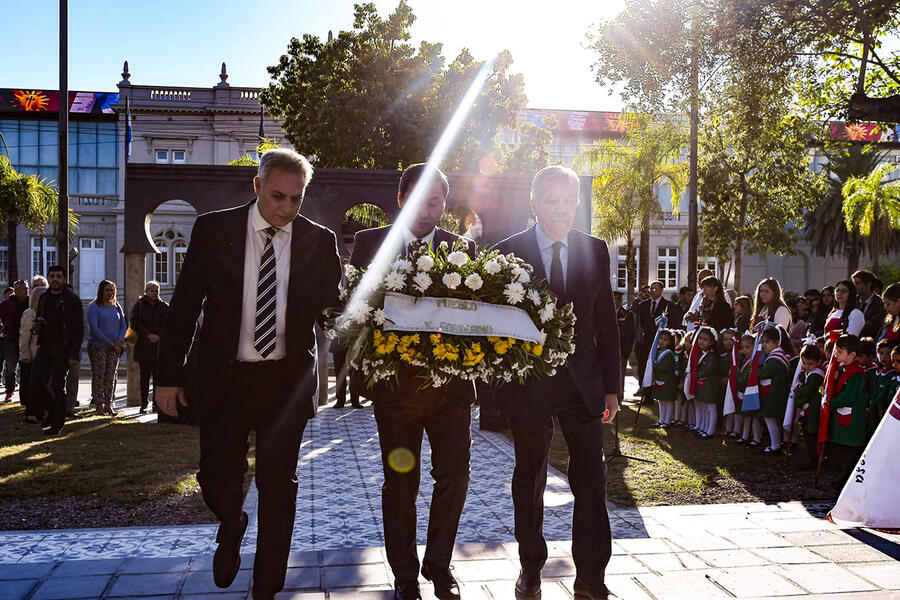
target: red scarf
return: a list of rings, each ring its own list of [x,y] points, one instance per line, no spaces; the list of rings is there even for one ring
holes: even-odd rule
[[[736,342],[732,348],[731,357],[731,362],[728,379],[728,384],[735,407],[738,412],[741,408],[742,400],[738,395],[736,380],[737,373],[738,349],[739,344]]]

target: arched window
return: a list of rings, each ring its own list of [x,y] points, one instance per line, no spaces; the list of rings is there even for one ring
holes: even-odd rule
[[[187,250],[187,243],[183,234],[170,229],[156,234],[154,241],[160,252],[154,256],[153,267],[151,276],[163,286],[174,286],[182,267]]]

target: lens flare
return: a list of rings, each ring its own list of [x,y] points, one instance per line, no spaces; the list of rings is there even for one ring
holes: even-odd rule
[[[399,473],[408,473],[413,470],[416,464],[416,460],[413,454],[409,449],[402,447],[398,447],[390,452],[387,460],[390,468]]]

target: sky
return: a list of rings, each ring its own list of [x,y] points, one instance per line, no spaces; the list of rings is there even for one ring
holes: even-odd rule
[[[308,33],[325,38],[330,28],[335,33],[352,28],[353,0],[99,0],[69,0],[69,90],[92,91],[116,91],[124,59],[128,61],[133,85],[210,86],[218,83],[221,63],[226,61],[230,85],[263,87],[269,82],[266,67],[276,63],[290,39]],[[412,28],[413,41],[444,42],[444,55],[451,61],[464,46],[478,59],[486,59],[505,49],[513,55],[512,72],[524,73],[529,108],[620,110],[623,104],[617,92],[601,87],[593,80],[591,51],[586,49],[586,31],[601,19],[613,18],[624,5],[624,0],[556,0],[552,3],[532,1],[458,0],[450,3],[434,0],[410,0],[417,19]],[[0,42],[0,88],[58,89],[58,3],[29,0],[1,0],[5,24]],[[374,2],[384,17],[395,8],[399,0]]]

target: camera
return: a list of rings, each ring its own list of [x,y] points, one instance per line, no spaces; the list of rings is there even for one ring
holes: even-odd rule
[[[46,323],[46,319],[42,317],[35,317],[33,324],[30,331],[32,335],[36,336],[39,335],[42,329]]]

